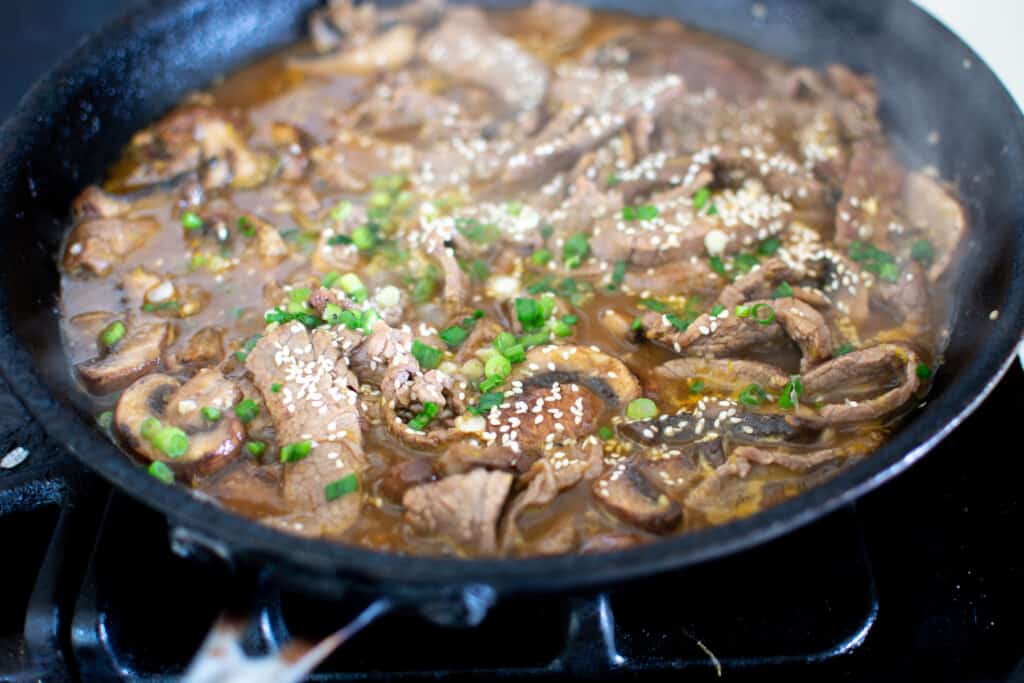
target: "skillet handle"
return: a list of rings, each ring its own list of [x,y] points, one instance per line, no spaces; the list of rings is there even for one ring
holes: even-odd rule
[[[249,656],[243,648],[243,638],[249,627],[249,619],[226,612],[221,613],[181,679],[183,683],[297,683],[305,678],[331,653],[354,635],[393,608],[393,604],[388,598],[379,598],[364,609],[350,622],[320,641],[315,643],[300,639],[289,640],[269,653]]]

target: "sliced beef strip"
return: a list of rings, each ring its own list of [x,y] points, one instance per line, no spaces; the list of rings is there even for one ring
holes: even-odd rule
[[[419,53],[428,64],[453,78],[484,86],[494,91],[509,107],[522,112],[533,112],[543,103],[549,80],[549,73],[544,64],[524,50],[517,42],[503,36],[492,29],[480,8],[460,7],[449,11],[438,28],[424,36],[419,45]]]
[[[633,204],[638,197],[645,196],[656,190],[672,188],[687,196],[693,195],[696,191],[709,185],[714,178],[713,155],[705,151],[690,155],[670,156],[666,153],[659,151],[641,159],[634,165],[616,174],[616,182],[614,186],[622,195],[626,204]]]
[[[628,268],[622,281],[626,291],[640,293],[646,296],[676,296],[681,295],[713,300],[718,297],[722,286],[722,278],[711,269],[707,258],[691,257],[654,266]]]
[[[324,494],[327,485],[346,476],[360,473],[366,466],[359,416],[357,409],[358,381],[348,368],[329,329],[321,328],[310,333],[303,325],[295,322],[281,325],[263,335],[246,360],[246,365],[273,420],[279,442],[285,445],[309,440],[313,447],[305,459],[285,464],[282,490],[284,497],[296,512],[283,518],[271,518],[263,521],[306,535],[335,537],[345,531],[358,518],[362,502],[362,495],[350,494],[329,502]],[[275,384],[281,384],[279,391],[272,391]]]
[[[471,289],[469,278],[459,265],[454,248],[450,245],[454,237],[455,229],[451,221],[436,221],[427,223],[421,237],[420,245],[425,253],[436,261],[440,267],[444,278],[442,301],[450,315],[467,310]]]
[[[804,415],[799,420],[809,424],[842,425],[881,418],[892,413],[907,404],[915,395],[922,383],[916,372],[921,359],[914,352],[906,347],[894,344],[880,344],[843,355],[819,366],[803,376],[804,398],[813,400],[819,396],[824,396],[828,402],[821,407],[817,416]],[[832,402],[834,396],[862,385],[877,386],[886,381],[899,383],[873,398],[854,401]]]
[[[906,176],[906,172],[889,150],[877,141],[865,140],[854,143],[848,173],[844,182],[842,196],[836,209],[835,242],[844,247],[855,241],[869,241],[873,238],[887,238],[891,225],[901,220],[896,211]]]
[[[750,301],[768,299],[780,284],[785,281],[792,286],[801,281],[806,275],[806,269],[787,262],[781,258],[773,257],[762,262],[759,267],[739,277],[723,289],[719,298],[719,303],[730,309]]]
[[[159,223],[153,218],[145,217],[136,219],[122,218],[97,218],[83,221],[76,225],[69,236],[63,262],[65,271],[73,274],[84,272],[101,277],[109,274],[114,264],[120,262],[124,256],[139,248],[159,230]]]
[[[896,283],[878,279],[870,290],[871,303],[877,303],[898,319],[920,327],[928,326],[929,310],[928,280],[923,269],[915,262],[904,263]]]
[[[759,146],[741,146],[723,145],[718,150],[716,157],[718,173],[723,183],[732,184],[751,179],[759,180],[770,194],[779,196],[799,209],[825,215],[830,207],[830,191],[826,184],[819,180],[802,162],[783,152],[772,152]]]
[[[769,306],[774,313],[774,320],[765,324],[758,322],[753,314],[745,318],[738,317],[733,310],[726,309],[716,316],[705,314],[698,318],[683,331],[678,330],[667,315],[653,312],[643,315],[642,322],[647,338],[670,346],[678,352],[709,358],[733,356],[755,348],[779,344],[788,337],[800,347],[802,354],[801,367],[807,369],[831,357],[833,348],[831,332],[825,319],[814,308],[794,298],[784,297],[774,300],[749,302],[750,307]],[[759,309],[759,315],[766,316],[765,309]]]
[[[435,470],[435,459],[428,457],[418,457],[397,463],[389,467],[380,478],[378,491],[384,496],[399,503],[407,491],[415,486],[429,483],[438,479]]]
[[[679,505],[656,487],[647,477],[640,468],[633,464],[625,463],[616,466],[594,482],[593,491],[595,498],[604,508],[626,523],[656,534],[667,534],[677,529],[682,520],[682,510]]]
[[[474,438],[454,442],[437,457],[437,467],[440,473],[446,476],[465,473],[478,468],[504,471],[516,474],[526,473],[536,460],[536,454],[523,452],[521,448],[517,453],[507,446],[498,443],[484,444]]]
[[[967,220],[964,206],[937,181],[924,173],[915,172],[908,174],[903,189],[903,200],[906,210],[907,219],[911,226],[920,230],[925,234],[935,250],[935,257],[927,272],[928,279],[933,282],[939,279],[949,268],[959,245],[963,240],[967,230]]]
[[[488,555],[497,554],[497,523],[512,484],[512,475],[505,472],[477,469],[468,473],[449,476],[439,481],[414,487],[405,493],[402,503],[406,510],[405,519],[416,532],[441,538],[454,544],[460,552]]]
[[[685,88],[681,79],[673,75],[634,81],[622,74],[612,75],[602,73],[583,82],[565,85],[564,81],[575,76],[560,76],[561,86],[556,85],[562,94],[572,93],[571,97],[582,97],[581,108],[569,107],[533,140],[528,142],[523,149],[510,157],[503,176],[504,183],[517,183],[547,179],[571,166],[582,155],[596,148],[628,126],[640,116],[656,115],[667,103],[681,94]]]
[[[170,323],[155,323],[141,324],[129,320],[127,335],[104,355],[76,365],[77,372],[91,393],[104,394],[123,389],[139,378],[155,369],[160,363],[162,353],[172,339],[172,329]]]
[[[707,234],[718,226],[719,220],[713,217],[697,215],[688,202],[671,201],[652,204],[659,210],[657,216],[648,220],[625,220],[620,212],[604,218],[595,225],[590,240],[591,249],[598,258],[609,263],[625,261],[631,264],[644,267],[676,262],[684,258],[703,253]]]
[[[841,447],[802,451],[798,451],[779,449],[770,449],[757,446],[739,446],[732,452],[732,457],[737,460],[743,460],[751,464],[768,465],[777,465],[796,472],[802,472],[807,471],[827,462],[848,457],[850,454],[847,449]]]
[[[572,183],[570,195],[549,216],[552,225],[560,236],[567,237],[580,231],[589,232],[596,221],[608,218],[620,213],[623,205],[621,194],[616,191],[603,191],[590,179],[582,177]]]
[[[700,379],[708,391],[737,392],[755,382],[768,392],[773,393],[780,391],[789,380],[788,376],[776,367],[759,361],[724,359],[679,358],[662,364],[654,369],[654,376],[659,380],[677,384],[685,383]]]
[[[592,480],[601,473],[603,466],[603,450],[599,441],[593,436],[582,441],[572,443],[537,460],[523,478],[528,484],[527,488],[512,501],[503,519],[500,536],[502,552],[507,553],[513,549],[519,537],[518,519],[528,508],[546,505],[555,499],[559,493],[572,487],[584,480]]]

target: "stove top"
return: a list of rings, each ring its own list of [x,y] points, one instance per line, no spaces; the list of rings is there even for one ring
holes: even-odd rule
[[[977,682],[1024,681],[1024,570],[1017,537],[1024,523],[1017,475],[1024,473],[1010,441],[1013,421],[1024,404],[1024,374],[1016,364],[985,405],[928,457],[892,483],[811,526],[765,546],[708,565],[595,594],[549,597],[498,604],[476,629],[445,629],[408,614],[389,614],[354,637],[318,668],[313,680],[519,678],[667,678],[748,680],[776,676],[792,681],[952,680]],[[46,439],[0,377],[0,458],[18,446],[30,453],[23,463],[0,474],[0,681],[161,680],[180,674],[229,598],[249,590],[225,569],[186,561],[171,552],[165,520],[110,488]],[[123,0],[37,0],[0,5],[0,51],[10,66],[0,87],[0,113],[6,113],[29,84],[81,35],[132,3]],[[317,639],[333,631],[353,605],[318,602],[269,588],[261,592],[245,642],[247,650],[262,651],[298,636]]]

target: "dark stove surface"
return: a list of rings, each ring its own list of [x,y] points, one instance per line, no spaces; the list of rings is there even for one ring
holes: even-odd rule
[[[319,668],[315,680],[474,678],[652,677],[694,680],[725,680],[864,681],[894,680],[1024,681],[1024,566],[1020,550],[1024,511],[1019,503],[1022,474],[1014,425],[1024,404],[1024,374],[1016,364],[989,400],[940,447],[899,479],[818,523],[778,541],[719,562],[625,586],[600,595],[558,596],[499,604],[477,629],[441,629],[403,613],[387,616],[352,639]],[[162,680],[180,673],[229,595],[238,594],[237,579],[228,572],[186,561],[170,552],[166,523],[156,514],[105,486],[45,439],[0,378],[0,457],[18,445],[31,451],[26,462],[0,476],[0,681]],[[36,0],[0,4],[0,52],[9,66],[0,89],[0,111],[5,115],[32,81],[86,32],[133,3],[122,0]],[[351,613],[353,605],[312,602],[300,596],[269,590],[262,593],[247,644],[254,649],[272,647],[292,636],[321,637],[339,626],[339,616]]]

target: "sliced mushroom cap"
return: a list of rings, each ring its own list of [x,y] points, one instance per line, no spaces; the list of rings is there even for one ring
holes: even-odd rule
[[[218,327],[203,327],[193,334],[186,343],[184,348],[177,355],[177,360],[182,363],[197,364],[211,364],[219,362],[224,357],[224,331]]]
[[[555,383],[549,386],[529,386],[520,394],[508,397],[501,412],[496,417],[489,417],[488,430],[493,433],[507,435],[509,443],[517,443],[522,452],[536,452],[554,444],[577,440],[590,434],[597,428],[604,409],[605,401],[585,386],[575,382]]]
[[[157,367],[164,349],[171,340],[171,326],[167,323],[129,325],[129,332],[106,355],[78,364],[77,371],[91,393],[106,394],[123,388]]]
[[[523,388],[550,386],[557,382],[561,385],[577,384],[588,389],[602,399],[609,409],[617,410],[641,395],[641,388],[638,380],[624,363],[609,355],[589,347],[570,345],[547,345],[529,350],[525,361],[515,367],[510,380],[522,382]]]
[[[220,376],[220,382],[215,382],[213,376],[221,373],[209,370],[210,375],[191,380],[183,386],[174,378],[161,374],[150,374],[133,383],[119,399],[114,412],[115,430],[126,445],[147,460],[165,462],[180,474],[188,478],[209,474],[221,468],[237,456],[246,436],[241,422],[225,407],[219,420],[209,422],[200,413],[200,407],[211,407],[198,402],[208,400],[213,404],[215,394],[230,395],[229,381]],[[175,458],[168,456],[142,436],[142,422],[148,418],[155,418],[165,427],[178,427],[184,431],[189,440],[188,449],[182,456]]]
[[[678,527],[682,519],[682,510],[680,506],[652,484],[638,467],[632,464],[620,464],[594,482],[593,489],[596,499],[615,516],[627,523],[653,533],[662,534],[669,533]]]
[[[813,430],[792,425],[789,417],[783,414],[761,413],[739,409],[734,402],[725,400],[714,402],[696,409],[654,419],[623,423],[619,428],[620,434],[645,445],[665,444],[670,445],[684,445],[716,436],[727,436],[735,440],[745,442],[798,442],[806,440],[813,434]]]
[[[717,438],[699,442],[683,448],[679,454],[666,457],[653,457],[643,461],[638,465],[653,485],[678,500],[700,482],[710,469],[717,467],[725,462],[725,455],[722,440]]]

